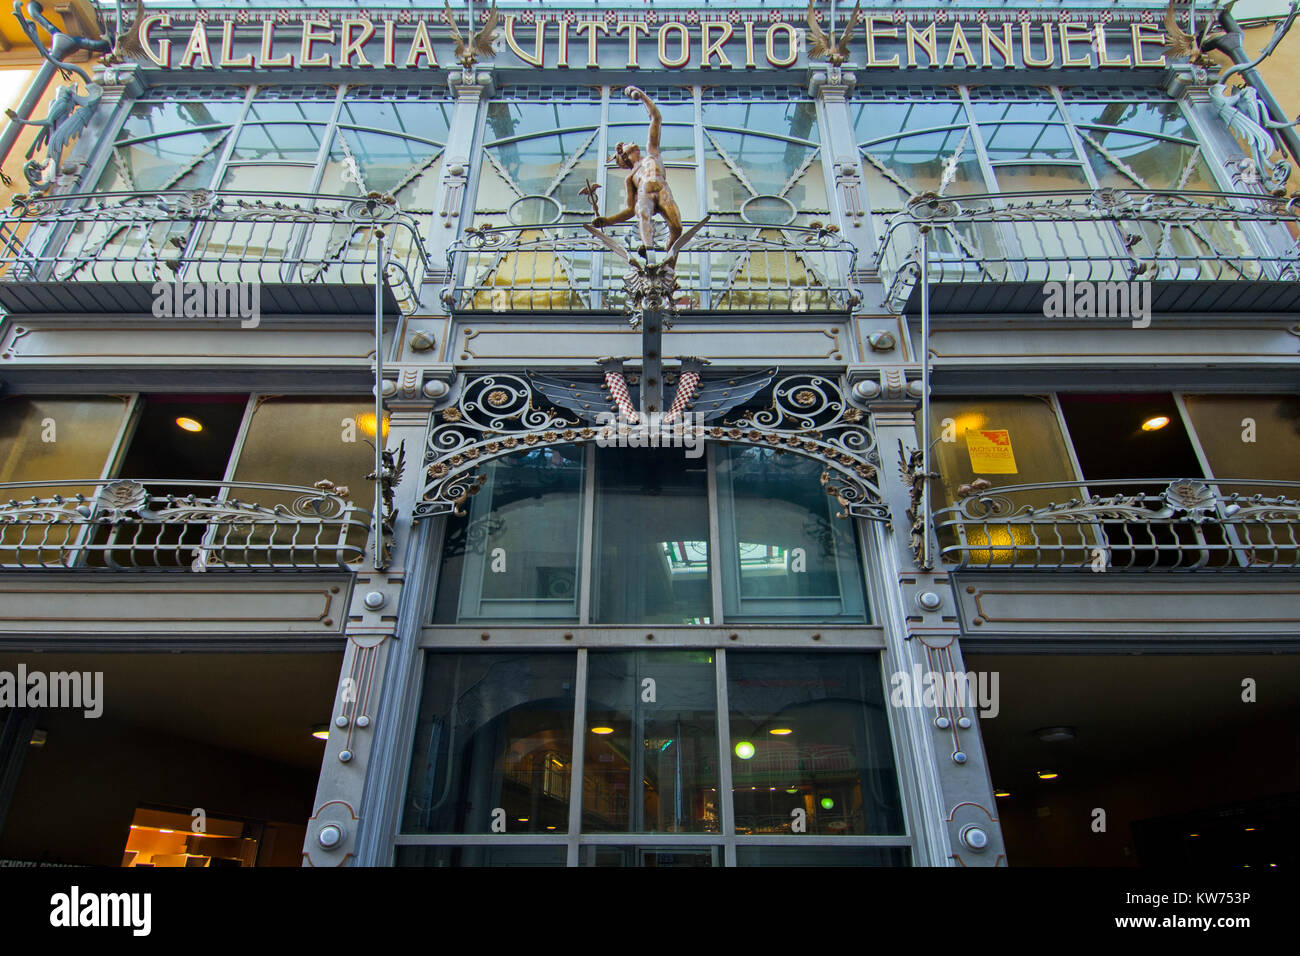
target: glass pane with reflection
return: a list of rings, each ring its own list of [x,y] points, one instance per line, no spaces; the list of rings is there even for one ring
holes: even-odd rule
[[[904,827],[877,654],[863,653],[730,652],[727,656],[732,778],[736,833],[745,834],[810,834],[833,835],[902,834]]]
[[[588,652],[587,722],[583,790],[583,832],[718,832],[716,697],[714,654],[711,650]]]
[[[584,449],[572,445],[531,450],[493,461],[481,469],[487,481],[471,499],[466,515],[449,520],[434,621],[438,624],[480,620],[551,621],[576,621],[578,616],[578,570]]]
[[[570,785],[576,656],[571,654],[483,653],[428,653],[404,811],[403,833],[557,834],[567,832]]]
[[[711,616],[710,562],[705,457],[687,458],[684,449],[649,449],[605,449],[597,451],[596,578],[593,615],[594,623],[708,624]]]
[[[861,621],[865,615],[860,561],[851,519],[837,517],[837,501],[826,494],[820,480],[822,465],[813,459],[768,448],[731,446],[719,455],[718,493],[721,530],[726,556],[723,590],[727,619]]]

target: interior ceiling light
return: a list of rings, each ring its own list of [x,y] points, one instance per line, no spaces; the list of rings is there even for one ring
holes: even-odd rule
[[[1052,780],[1056,779],[1060,776],[1057,772],[1051,771],[1040,770],[1036,772],[1039,779],[1044,780]]]
[[[753,743],[748,741],[740,741],[735,745],[734,750],[737,757],[743,760],[751,759],[755,755],[756,749]]]
[[[769,734],[777,736],[782,736],[789,735],[793,733],[792,729],[788,728],[774,728],[769,730]]]
[[[1161,415],[1152,417],[1143,422],[1141,426],[1142,430],[1147,432],[1159,430],[1167,426],[1170,422],[1170,418],[1166,416]]]
[[[313,737],[322,740],[328,739],[329,733],[329,724],[327,723],[314,725],[311,732]]]
[[[1053,726],[1036,729],[1034,733],[1041,741],[1048,742],[1060,742],[1073,740],[1075,737],[1075,731],[1073,727],[1065,726]]]
[[[614,733],[614,728],[605,726],[599,726],[591,728],[591,732],[598,735],[608,735]]]
[[[996,789],[994,794],[995,798],[1009,798],[1012,794],[1008,791],[1003,789]]]
[[[195,419],[183,416],[175,419],[175,424],[183,430],[194,433],[203,431],[203,425]]]

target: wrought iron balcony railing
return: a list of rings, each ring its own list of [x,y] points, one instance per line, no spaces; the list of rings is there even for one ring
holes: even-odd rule
[[[77,568],[216,570],[283,569],[344,570],[363,561],[372,516],[343,497],[342,490],[323,482],[316,488],[260,483],[203,481],[182,479],[150,480],[115,479],[76,481],[35,481],[0,484],[0,535],[0,569]]]
[[[926,227],[931,311],[941,313],[1040,313],[1048,299],[1047,283],[1097,283],[1109,287],[1087,291],[1094,303],[1077,317],[1128,318],[1123,309],[1139,291],[1152,297],[1145,302],[1154,312],[1287,310],[1300,305],[1300,258],[1300,211],[1296,201],[1255,194],[1106,189],[944,196],[923,193],[889,220],[877,250],[876,265],[887,287],[889,307],[896,312],[920,310],[920,231]],[[1072,288],[1059,290],[1069,301],[1066,314],[1073,317],[1081,301]],[[1150,282],[1150,288],[1141,291],[1133,284]]]
[[[1293,570],[1300,566],[1300,481],[1235,481],[1188,479],[1128,479],[1104,481],[1025,484],[971,491],[970,485],[958,489],[959,502],[934,513],[942,561],[969,569],[1010,569],[1172,571],[1218,568]]]
[[[676,265],[677,309],[684,312],[844,312],[859,300],[851,282],[857,250],[835,230],[821,227],[764,226],[740,223],[708,224],[702,227],[681,252]],[[442,294],[446,305],[456,312],[620,312],[629,298],[623,281],[628,266],[577,222],[550,225],[471,228],[449,250],[449,269],[454,281]],[[608,227],[605,231],[632,252],[638,241],[631,223]]]
[[[0,307],[11,313],[155,311],[157,283],[255,284],[261,313],[373,313],[377,229],[383,229],[389,251],[385,272],[385,310],[409,312],[416,306],[420,284],[428,268],[417,221],[399,211],[390,196],[347,197],[310,194],[193,190],[175,190],[152,193],[71,194],[32,199],[20,198],[0,215]],[[204,307],[196,317],[212,318]]]

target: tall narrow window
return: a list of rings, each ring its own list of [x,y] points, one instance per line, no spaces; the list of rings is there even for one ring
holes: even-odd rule
[[[611,624],[626,623],[705,624],[711,620],[709,532],[705,458],[688,459],[653,449],[619,449],[596,454],[597,485],[594,622]]]
[[[588,689],[583,792],[583,832],[719,832],[719,814],[714,653],[710,650],[589,652],[588,658]]]
[[[466,514],[449,521],[435,619],[439,623],[481,620],[576,622],[578,618],[578,580],[583,450],[573,445],[532,450],[492,462],[484,468],[485,483],[468,505]]]
[[[719,454],[718,491],[721,530],[725,559],[723,581],[724,606],[727,620],[784,620],[861,621],[865,617],[861,573],[851,521],[836,516],[837,504],[820,485],[821,464],[812,459],[767,448],[730,446]]]
[[[404,812],[403,831],[418,833],[565,833],[568,828],[576,656],[571,654],[481,653],[429,653],[426,663],[421,703]]]

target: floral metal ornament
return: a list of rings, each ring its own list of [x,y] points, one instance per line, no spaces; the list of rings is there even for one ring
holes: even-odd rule
[[[1180,480],[1171,483],[1164,493],[1164,499],[1172,508],[1185,512],[1190,519],[1198,523],[1207,519],[1215,510],[1216,496],[1205,482],[1190,480]]]

